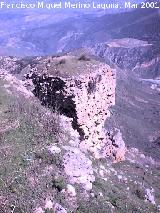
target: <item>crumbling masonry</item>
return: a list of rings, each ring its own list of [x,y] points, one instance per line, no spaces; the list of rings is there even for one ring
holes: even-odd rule
[[[58,110],[62,114],[68,117],[72,118],[72,125],[73,129],[77,130],[80,136],[80,141],[79,148],[85,152],[89,151],[93,153],[96,158],[104,158],[110,156],[114,157],[116,161],[120,161],[124,159],[125,149],[125,145],[122,139],[122,134],[118,131],[114,136],[109,133],[105,131],[104,126],[105,121],[110,115],[109,108],[115,104],[115,86],[116,84],[115,75],[111,69],[108,65],[102,64],[99,68],[89,73],[83,74],[76,76],[66,77],[68,78],[61,77],[49,76],[45,74],[41,75],[32,74],[31,77],[35,87],[34,94],[41,100],[42,104],[46,105],[54,110]]]

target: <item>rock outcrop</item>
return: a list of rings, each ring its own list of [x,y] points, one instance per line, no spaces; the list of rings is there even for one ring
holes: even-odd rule
[[[92,184],[95,180],[95,176],[93,174],[92,161],[85,156],[85,154],[80,151],[80,149],[68,146],[63,148],[67,151],[65,155],[64,156],[64,168],[65,172],[69,177],[71,183],[73,184],[78,183],[78,184],[82,184],[83,188],[84,188],[87,190],[91,190],[92,188]]]

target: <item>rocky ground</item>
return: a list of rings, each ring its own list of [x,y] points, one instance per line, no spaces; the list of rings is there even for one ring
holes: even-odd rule
[[[99,213],[140,212],[148,213],[160,211],[159,183],[160,177],[158,155],[159,122],[157,114],[159,109],[158,87],[153,88],[152,83],[141,81],[135,77],[130,77],[127,71],[117,73],[115,82],[115,70],[108,65],[83,55],[75,56],[68,55],[55,57],[18,59],[14,58],[1,58],[0,89],[0,141],[1,145],[0,152],[1,159],[0,174],[0,213],[49,213],[53,212],[58,213],[74,212],[79,213],[90,213],[95,212]],[[50,100],[50,88],[54,96]],[[71,67],[71,72],[67,72],[66,67]],[[88,70],[84,73],[84,68]],[[68,111],[71,106],[72,111]]]

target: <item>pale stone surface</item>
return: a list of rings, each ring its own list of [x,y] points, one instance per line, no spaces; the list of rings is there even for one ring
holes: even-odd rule
[[[58,147],[54,145],[48,148],[48,150],[53,154],[57,154],[61,153],[61,149]]]
[[[127,150],[126,157],[126,159],[130,161],[131,162],[136,163],[140,163],[140,164],[145,166],[146,168],[150,166],[149,165],[159,166],[160,164],[160,162],[156,161],[151,157],[145,155],[139,151],[139,150],[135,148],[130,148],[132,149]]]
[[[155,200],[154,195],[153,196],[154,190],[152,189],[146,189],[146,196],[145,196],[148,201],[155,205],[156,204]]]
[[[82,153],[79,149],[71,147],[64,147],[67,151],[65,155],[64,156],[64,169],[67,175],[69,176],[71,184],[72,183],[77,183],[82,184],[83,187],[87,190],[88,190],[92,189],[92,182],[96,181],[95,180],[95,178],[93,174],[92,162],[86,157],[84,153]]]
[[[50,199],[46,199],[45,208],[46,209],[52,209],[53,207],[53,203]]]
[[[44,210],[40,207],[39,207],[35,209],[34,213],[44,213]]]
[[[76,191],[74,187],[72,185],[68,184],[67,187],[67,192],[72,196],[76,196]]]
[[[71,121],[73,120],[65,118],[63,122],[63,128],[67,128],[71,135],[73,136],[69,143],[72,146],[68,147],[63,147],[68,153],[64,158],[65,171],[71,177],[72,182],[78,182],[85,185],[85,188],[89,189],[92,188],[92,181],[90,181],[90,178],[87,180],[86,174],[81,174],[79,170],[77,165],[79,164],[80,168],[85,171],[85,166],[84,155],[83,153],[87,153],[89,151],[93,153],[96,159],[105,158],[111,155],[115,160],[117,162],[125,159],[125,153],[126,151],[124,142],[120,131],[116,130],[112,133],[113,137],[109,136],[104,127],[104,124],[106,120],[110,115],[109,107],[115,104],[115,77],[111,68],[107,65],[101,64],[98,69],[92,70],[92,72],[77,76],[73,76],[70,78],[63,79],[66,84],[65,92],[66,97],[70,95],[74,95],[73,99],[75,103],[76,109],[76,114],[78,118],[78,122],[79,126],[83,129],[84,133],[84,140],[78,140],[79,135],[77,131],[72,129]],[[81,149],[73,149],[73,146]],[[93,173],[92,169],[90,175]],[[103,177],[102,171],[100,173]],[[74,167],[74,173],[72,170]],[[83,168],[81,168],[82,166],[83,163]]]
[[[107,133],[104,128],[104,122],[110,115],[109,107],[115,104],[115,77],[111,68],[107,65],[101,64],[98,69],[95,69],[92,73],[88,73],[67,79],[65,80],[66,84],[66,91],[68,96],[74,94],[73,100],[75,101],[78,120],[78,123],[84,132],[85,138],[80,144],[80,148],[84,153],[88,150],[92,152],[97,159],[112,155],[112,153],[117,153],[117,161],[124,160],[125,150],[125,145],[121,136],[121,133],[117,133],[114,140],[117,140],[118,146],[120,148],[115,150],[115,145],[114,147],[110,137],[108,137]],[[78,86],[76,85],[78,81]]]
[[[10,74],[6,71],[2,69],[0,69],[0,78],[2,78],[7,81],[8,85],[6,83],[5,87],[7,87],[10,92],[9,88],[12,87],[13,90],[13,88],[21,94],[25,96],[25,98],[27,98],[34,97],[33,93],[31,91],[27,90],[25,86],[23,81],[19,80],[14,76]]]
[[[125,160],[125,156],[126,150],[125,144],[122,137],[122,134],[119,129],[115,129],[113,133],[112,132],[113,136],[113,143],[112,141],[113,148],[113,152],[115,157],[115,161],[114,161],[115,163],[118,162]]]
[[[67,213],[67,212],[60,204],[56,203],[54,209],[54,213]]]
[[[106,144],[106,140],[108,140],[104,131],[103,130],[104,123],[106,119],[110,114],[108,109],[110,106],[115,104],[115,78],[109,66],[105,65],[101,65],[100,68],[91,73],[83,75],[79,75],[78,78],[67,79],[67,89],[66,89],[69,94],[74,94],[75,96],[74,100],[76,105],[76,110],[79,124],[82,128],[85,134],[86,142],[84,147],[90,150],[91,147],[95,147],[92,150],[96,156],[97,155],[96,151],[99,152],[96,148],[97,146],[97,149],[101,149],[103,145],[102,146],[99,144]],[[80,87],[76,86],[76,81],[79,81]],[[69,85],[73,85],[72,87]]]

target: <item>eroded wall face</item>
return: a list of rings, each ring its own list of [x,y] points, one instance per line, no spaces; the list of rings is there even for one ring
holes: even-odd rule
[[[109,67],[104,66],[95,72],[88,74],[84,75],[80,75],[78,78],[74,78],[67,82],[66,85],[67,95],[75,94],[73,99],[75,103],[76,107],[76,112],[78,119],[78,123],[83,130],[85,136],[83,140],[80,145],[82,149],[87,149],[94,153],[97,158],[101,157],[105,157],[105,155],[109,155],[112,151],[112,143],[106,133],[104,127],[104,122],[110,115],[109,107],[115,104],[115,77],[113,73]]]
[[[107,156],[116,156],[120,147],[116,144],[113,136],[106,132],[104,128],[104,124],[106,120],[110,115],[109,108],[115,104],[115,91],[116,83],[115,76],[110,67],[106,65],[104,65],[97,69],[93,72],[64,79],[59,77],[59,78],[52,76],[45,76],[47,75],[37,76],[33,75],[32,77],[35,88],[34,92],[36,96],[38,96],[42,103],[50,107],[54,110],[59,110],[60,114],[63,114],[68,117],[72,118],[72,127],[77,130],[80,136],[80,145],[81,150],[86,151],[88,150],[92,152],[96,158],[104,158]],[[125,147],[123,143],[123,148]]]

